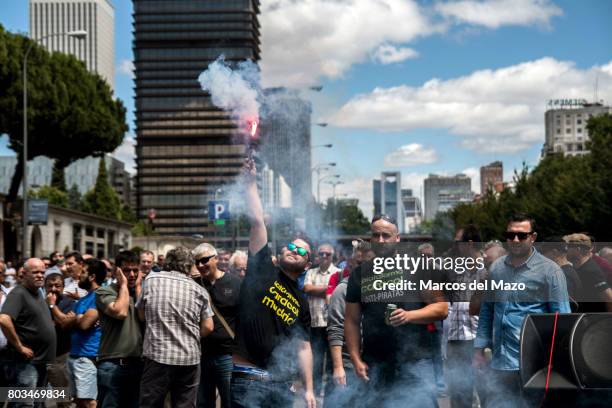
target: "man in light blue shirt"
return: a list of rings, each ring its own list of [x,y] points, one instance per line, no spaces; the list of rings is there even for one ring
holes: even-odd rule
[[[495,392],[490,396],[492,407],[519,407],[528,403],[521,395],[522,386],[519,373],[520,330],[526,315],[537,313],[570,313],[566,281],[563,273],[557,264],[540,254],[533,246],[537,236],[533,220],[522,214],[517,214],[510,220],[505,234],[509,255],[499,258],[490,268],[490,282],[523,283],[526,290],[490,291],[486,301],[481,305],[478,330],[474,345],[475,351],[473,363],[476,369],[481,369],[487,364],[484,352],[484,348],[491,348],[493,355],[491,366],[491,378]]]

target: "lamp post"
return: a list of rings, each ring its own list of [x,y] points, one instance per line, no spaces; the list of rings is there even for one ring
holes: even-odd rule
[[[328,184],[332,185],[333,189],[332,197],[333,199],[333,203],[332,222],[332,226],[334,230],[336,229],[337,215],[337,211],[336,190],[336,186],[345,183],[342,181],[337,179],[335,180],[326,181],[326,184]]]
[[[314,166],[311,170],[312,171],[316,171],[318,184],[317,185],[317,202],[321,201],[320,200],[320,185],[319,181],[320,177],[320,172],[323,170],[328,170],[332,167],[333,167],[337,166],[336,165],[335,161],[331,163],[321,163]]]
[[[24,55],[23,64],[23,140],[22,153],[23,157],[22,194],[22,221],[23,225],[22,238],[22,258],[28,259],[28,215],[27,192],[28,185],[27,180],[28,141],[27,110],[27,60],[30,52],[34,45],[40,41],[52,37],[65,35],[71,37],[79,39],[84,39],[87,35],[86,30],[78,30],[62,33],[49,34],[36,39],[32,39]]]
[[[320,198],[319,194],[320,190],[320,185],[322,181],[330,179],[337,179],[341,177],[340,174],[336,174],[332,175],[328,175],[318,178],[317,187],[317,199],[319,202],[320,204]]]

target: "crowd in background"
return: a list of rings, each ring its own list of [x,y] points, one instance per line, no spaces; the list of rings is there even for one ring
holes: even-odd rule
[[[0,262],[0,387],[69,387],[74,400],[56,406],[104,407],[171,406],[232,407],[232,378],[239,377],[233,357],[241,302],[247,302],[252,286],[242,284],[253,270],[248,251],[226,251],[204,243],[192,250],[180,247],[164,253],[122,251],[113,259],[99,259],[77,252],[54,252],[45,258],[31,258],[22,263]],[[418,406],[436,406],[435,398],[448,396],[451,407],[494,406],[510,401],[513,407],[530,401],[520,399],[520,386],[516,386],[518,362],[514,352],[519,338],[495,338],[502,329],[515,334],[526,314],[541,312],[612,312],[612,247],[596,247],[591,237],[581,232],[553,238],[538,246],[534,221],[525,217],[510,221],[504,240],[482,243],[477,227],[470,224],[457,229],[452,256],[483,257],[485,268],[469,270],[454,278],[484,280],[523,268],[536,268],[540,274],[531,278],[543,282],[563,297],[553,308],[504,310],[475,292],[467,300],[433,299],[414,309],[402,304],[384,328],[380,311],[361,301],[352,272],[378,255],[368,241],[356,240],[349,249],[322,242],[318,246],[288,244],[278,256],[267,255],[267,263],[277,268],[287,253],[308,257],[308,268],[298,275],[295,283],[308,301],[309,342],[312,350],[312,386],[315,398],[326,406],[360,405],[369,388],[362,388],[376,374],[379,390],[387,390],[387,397],[399,383],[420,391],[434,384],[433,399]],[[394,221],[384,216],[373,220],[371,242],[390,242],[400,238]],[[432,362],[430,385],[416,379],[403,383],[397,378],[427,377],[425,365],[414,376],[384,362],[399,355],[408,356],[402,362],[416,368],[425,359]],[[403,333],[402,340],[427,343],[417,351],[395,344],[387,327],[420,327]],[[417,251],[424,256],[439,256],[433,244],[422,242]],[[295,374],[291,386],[292,393],[304,385]],[[369,314],[377,315],[376,331],[370,327]],[[263,375],[247,370],[249,381]],[[497,381],[493,387],[487,385],[493,377]],[[413,398],[429,398],[425,392]],[[350,330],[356,320],[357,332]],[[445,304],[434,311],[432,305]]]

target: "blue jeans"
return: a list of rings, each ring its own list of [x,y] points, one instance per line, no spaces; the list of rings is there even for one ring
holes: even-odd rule
[[[103,408],[137,408],[139,404],[140,383],[143,367],[142,363],[134,359],[128,365],[121,365],[115,361],[103,361],[98,364],[98,407]]]
[[[294,394],[290,389],[291,383],[285,382],[263,381],[240,378],[233,377],[231,381],[231,398],[232,408],[284,408],[293,406]]]
[[[15,362],[11,361],[2,361],[2,375],[3,375],[8,387],[24,387],[28,388],[41,387],[46,387],[47,383],[47,367],[46,363]],[[31,403],[9,403],[7,407],[44,407],[44,402]]]
[[[231,375],[233,367],[232,357],[229,353],[224,355],[210,356],[202,355],[201,364],[201,372],[200,383],[198,393],[198,408],[214,408],[216,405],[216,394],[215,390],[218,389],[221,401],[221,408],[231,408],[231,398],[230,389]]]

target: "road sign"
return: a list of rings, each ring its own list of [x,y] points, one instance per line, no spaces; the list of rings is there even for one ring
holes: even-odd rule
[[[46,225],[48,220],[48,199],[29,199],[27,203],[28,205],[28,225]]]
[[[225,200],[216,200],[214,201],[209,201],[208,212],[209,220],[213,221],[220,220],[230,220],[230,206],[229,201]]]

